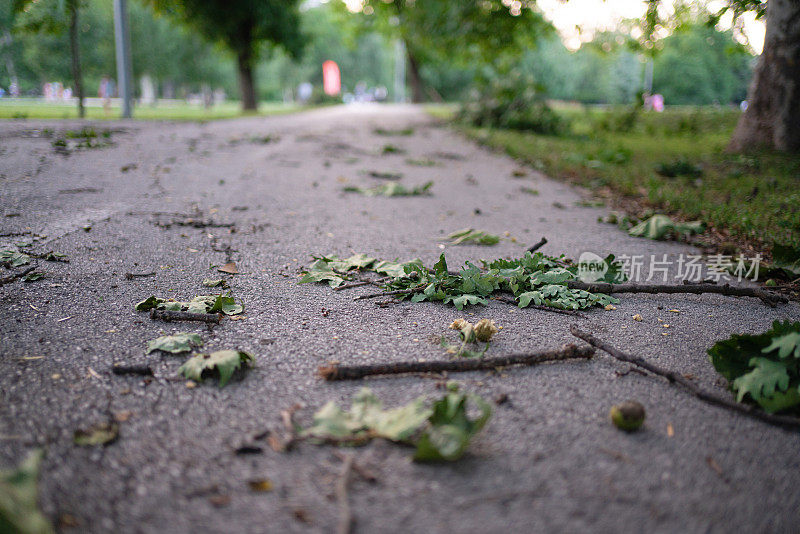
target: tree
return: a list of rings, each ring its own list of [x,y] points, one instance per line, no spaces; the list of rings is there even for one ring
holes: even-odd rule
[[[421,73],[423,64],[445,61],[451,64],[471,65],[480,64],[505,69],[511,64],[510,57],[520,58],[524,50],[535,45],[536,38],[551,28],[535,8],[535,2],[515,0],[511,2],[503,0],[461,0],[457,1],[441,0],[364,0],[360,11],[367,20],[374,19],[376,25],[385,32],[400,38],[405,42],[408,60],[408,69],[413,101],[420,102],[436,96],[424,82]]]
[[[33,32],[45,32],[58,35],[67,29],[69,34],[71,65],[71,71],[77,99],[79,117],[85,118],[83,77],[82,73],[79,34],[79,26],[80,0],[50,0],[42,2],[35,0],[14,0],[14,11],[19,14],[24,13],[25,17],[20,25],[23,30]]]
[[[755,69],[754,75],[748,94],[748,106],[738,123],[729,146],[730,151],[742,151],[758,147],[766,147],[784,151],[800,152],[800,3],[796,0],[770,0],[766,5],[766,33],[763,51]]]
[[[300,55],[303,45],[299,25],[298,0],[148,0],[159,12],[168,13],[194,28],[211,41],[219,42],[236,56],[243,110],[257,110],[255,82],[253,72],[261,49],[260,45],[265,42],[281,46],[295,57]]]

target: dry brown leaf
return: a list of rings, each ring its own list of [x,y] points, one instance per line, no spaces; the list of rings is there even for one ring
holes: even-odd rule
[[[262,479],[252,479],[247,482],[248,485],[253,492],[268,492],[273,490],[273,483],[268,479],[264,478]]]
[[[218,268],[218,271],[221,272],[231,274],[239,274],[239,270],[234,262],[229,262],[222,266],[223,267]]]

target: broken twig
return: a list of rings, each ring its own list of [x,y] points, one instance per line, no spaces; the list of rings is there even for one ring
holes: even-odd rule
[[[531,246],[526,250],[531,253],[532,253],[536,251],[540,248],[544,246],[548,241],[546,237],[542,237],[540,241],[537,243]]]
[[[180,311],[173,311],[152,309],[150,315],[152,320],[175,321],[194,321],[210,323],[218,323],[222,320],[220,314],[206,313],[196,313]]]
[[[0,278],[0,286],[6,284],[11,283],[21,278],[36,269],[38,265],[33,265],[17,273],[4,277]]]
[[[420,292],[424,289],[424,284],[413,288],[398,290],[375,293],[364,295],[359,296],[352,299],[355,301],[380,297],[412,294]]]
[[[350,534],[352,527],[352,512],[349,504],[348,489],[349,481],[353,463],[353,457],[351,453],[343,458],[342,469],[336,485],[336,495],[339,511],[339,519],[337,527],[337,534]]]
[[[541,305],[529,304],[526,308],[530,308],[555,313],[572,316],[584,319],[588,317],[587,316],[579,312],[572,310],[565,310],[548,306]],[[513,305],[519,305],[516,300],[501,296],[492,297],[493,300]]]
[[[701,400],[760,420],[771,424],[788,427],[800,427],[800,418],[772,414],[765,412],[753,405],[742,404],[728,399],[711,392],[704,390],[680,374],[657,366],[637,356],[630,355],[617,349],[609,344],[580,329],[575,325],[571,325],[570,332],[575,336],[583,340],[591,345],[604,351],[616,359],[642,368],[653,374],[664,377],[671,383],[676,383]]]
[[[156,276],[157,273],[154,271],[150,272],[142,273],[136,273],[126,272],[124,276],[126,280],[131,280],[137,278],[141,278],[153,276]]]
[[[111,368],[112,373],[116,375],[131,375],[152,376],[153,374],[152,369],[147,365],[121,365],[113,365]]]
[[[346,366],[335,364],[319,367],[318,374],[327,381],[360,379],[367,376],[418,373],[439,373],[447,371],[455,372],[494,369],[515,365],[534,365],[550,361],[557,361],[569,359],[590,359],[595,352],[591,347],[578,347],[573,344],[568,344],[560,349],[529,353],[513,354],[504,356],[469,359],[422,361],[412,361],[367,365]]]
[[[777,303],[783,303],[788,302],[787,297],[758,288],[734,287],[728,284],[722,285],[717,285],[705,283],[693,285],[654,285],[632,284],[590,283],[575,281],[568,281],[567,286],[571,289],[581,289],[590,292],[611,294],[616,293],[645,293],[652,294],[665,293],[669,294],[682,293],[696,294],[711,293],[729,296],[741,296],[756,297],[769,306],[775,307]]]

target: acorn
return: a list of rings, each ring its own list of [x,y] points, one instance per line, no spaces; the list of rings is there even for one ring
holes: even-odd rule
[[[632,400],[628,400],[612,407],[609,414],[613,423],[617,428],[628,432],[632,432],[638,430],[644,422],[646,414],[644,406],[639,402]]]

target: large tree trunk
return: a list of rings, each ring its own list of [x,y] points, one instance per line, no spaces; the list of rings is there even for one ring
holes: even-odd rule
[[[761,147],[773,148],[778,150],[800,152],[800,0],[768,0],[767,7],[766,37],[762,54],[758,61],[748,95],[748,107],[740,119],[729,145],[730,151],[741,151]]]
[[[419,65],[414,55],[411,51],[410,47],[407,47],[408,53],[408,69],[412,94],[412,101],[415,103],[420,103],[425,101],[425,94],[424,83],[422,80],[419,70]]]
[[[249,51],[238,53],[238,68],[240,88],[242,96],[242,100],[243,110],[250,111],[257,110],[256,94],[255,89],[255,85],[253,73],[253,54]]]
[[[78,0],[71,0],[68,5],[70,20],[69,36],[71,51],[71,67],[74,85],[75,85],[75,95],[78,100],[78,113],[80,118],[85,118],[84,99],[79,44],[79,11]]]

